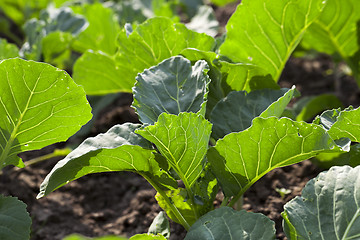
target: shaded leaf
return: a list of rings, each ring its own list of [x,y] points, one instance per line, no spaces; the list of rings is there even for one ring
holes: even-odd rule
[[[201,112],[204,116],[208,90],[208,85],[210,81],[207,75],[208,67],[205,61],[198,61],[192,68],[190,61],[180,56],[167,59],[156,66],[146,70],[137,76],[137,81],[133,89],[134,99],[133,107],[135,108],[139,116],[141,122],[151,124],[157,121],[159,115],[164,112],[171,114],[178,114],[181,112]]]
[[[294,104],[292,109],[291,110],[296,117],[296,121],[307,121],[314,117],[318,114],[324,111],[329,109],[333,109],[341,107],[343,107],[343,105],[339,99],[334,95],[330,94],[323,94],[316,96],[304,97],[302,98]]]
[[[70,47],[73,37],[70,32],[63,32],[57,31],[49,34],[42,39],[42,48],[44,60],[46,62],[56,66],[62,69],[71,69],[72,65],[71,56],[71,47]]]
[[[294,228],[286,228],[285,232],[288,237],[292,235],[291,239],[356,239],[360,238],[360,208],[359,204],[360,194],[360,167],[352,168],[347,165],[342,167],[332,167],[329,171],[321,173],[315,178],[308,182],[302,192],[302,196],[293,199],[284,206],[284,211],[282,214],[285,219],[284,223],[286,226],[290,224]]]
[[[323,169],[328,169],[333,166],[339,166],[348,165],[352,167],[356,167],[356,166],[360,165],[360,144],[355,144],[350,146],[350,150],[349,152],[341,153],[343,152],[335,153],[321,153],[311,160],[315,164]]]
[[[237,211],[228,207],[221,207],[204,215],[191,227],[184,240],[192,240],[205,239],[209,240],[226,239],[260,239],[265,240],[275,239],[275,224],[268,218],[264,215],[258,213],[246,212],[245,210]]]
[[[0,239],[7,240],[20,240],[29,239],[30,237],[31,219],[26,209],[26,204],[25,204],[14,197],[7,197],[0,195]]]
[[[232,132],[239,132],[244,130],[250,126],[254,118],[260,116],[265,118],[273,116],[280,117],[287,105],[296,93],[295,86],[291,89],[284,89],[278,90],[266,89],[253,91],[248,94],[244,91],[240,92],[232,92],[225,98],[217,103],[212,112],[210,117],[213,124],[213,136],[215,139],[219,139]]]
[[[0,168],[10,164],[18,166],[24,166],[17,154],[21,152],[40,149],[46,146],[57,142],[64,141],[77,132],[91,117],[91,109],[87,102],[85,94],[82,88],[74,83],[70,77],[66,72],[53,67],[51,65],[18,59],[10,59],[0,62],[0,104],[0,116],[5,116],[0,119],[0,163],[3,164]]]
[[[325,5],[326,1],[322,0],[305,0],[301,1],[293,0],[289,0],[285,1],[281,0],[244,0],[238,5],[237,9],[228,22],[226,27],[227,31],[226,39],[220,48],[220,53],[227,56],[235,62],[250,63],[254,64],[264,69],[268,73],[277,81],[288,59],[295,48],[298,44],[304,32],[314,20],[318,17]]]

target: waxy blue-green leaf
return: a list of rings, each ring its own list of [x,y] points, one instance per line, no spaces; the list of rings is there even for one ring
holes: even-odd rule
[[[130,171],[135,172],[143,176],[152,184],[157,184],[153,187],[169,186],[176,187],[177,185],[176,181],[166,176],[165,172],[161,170],[155,159],[154,152],[151,148],[151,144],[133,131],[141,126],[138,124],[127,123],[122,125],[116,125],[104,134],[100,134],[95,137],[88,138],[80,145],[62,160],[58,162],[52,170],[46,177],[41,185],[38,198],[42,197],[71,181],[91,173],[119,171]]]
[[[205,33],[213,37],[215,37],[219,32],[219,23],[216,19],[213,8],[204,4],[197,9],[197,11],[196,15],[192,18],[190,22],[186,24],[186,27],[197,32],[201,33]]]
[[[0,239],[9,240],[20,240],[29,239],[30,237],[31,219],[26,209],[26,205],[14,197],[7,197],[0,195]]]
[[[229,239],[239,239],[270,240],[275,239],[275,223],[262,214],[257,213],[247,212],[245,210],[237,211],[228,207],[222,207],[210,212],[203,216],[191,227],[184,240],[195,240],[204,239],[208,240]]]
[[[328,130],[328,132],[333,139],[336,140],[343,138],[348,138],[354,142],[360,142],[360,125],[359,121],[360,117],[360,108],[354,109],[350,107],[342,111],[339,109],[326,111],[314,120],[314,123],[321,124],[324,128]]]
[[[180,22],[180,18],[177,13],[178,7],[178,0],[151,0],[153,1],[145,0],[123,0],[119,2],[107,2],[106,5],[113,9],[118,18],[120,25],[123,26],[127,23],[135,24],[139,24],[145,21],[150,18],[157,17],[167,17],[171,19],[176,22]]]
[[[52,7],[49,7],[41,13],[40,19],[32,19],[26,22],[24,26],[24,30],[26,34],[26,41],[22,47],[20,51],[21,56],[33,60],[40,61],[43,49],[42,43],[43,39],[47,37],[51,33],[60,31],[70,33],[74,37],[80,33],[87,28],[88,24],[84,17],[73,13],[73,11],[69,8],[61,8],[57,9]],[[54,38],[53,40],[62,44],[63,40]],[[47,51],[56,52],[56,49],[51,49]]]
[[[137,130],[138,135],[139,134],[156,145],[161,154],[166,157],[170,165],[177,173],[187,188],[191,187],[198,178],[203,170],[203,166],[204,158],[206,154],[211,131],[211,124],[200,115],[193,113],[184,113],[179,114],[178,116],[165,113],[162,113],[155,124],[147,127],[142,130]]]
[[[251,127],[242,132],[229,134],[217,142],[216,146],[209,149],[207,156],[212,170],[227,197],[235,196],[239,197],[255,182],[268,172],[276,168],[290,165],[310,158],[321,152],[330,151],[341,151],[323,128],[315,124],[308,124],[304,122],[296,122],[286,118],[279,119],[274,117],[264,119],[259,117],[254,119]]]
[[[303,190],[301,197],[297,197],[289,202],[284,207],[284,211],[282,214],[285,219],[284,223],[285,227],[285,232],[289,239],[340,239],[347,240],[360,238],[360,166],[353,168],[346,166],[341,167],[332,167],[329,171],[318,174],[319,176],[309,181]]]
[[[154,219],[149,228],[148,233],[149,234],[153,234],[155,235],[160,234],[166,238],[169,239],[170,235],[170,225],[166,215],[164,211],[160,211],[159,213]]]
[[[190,61],[180,56],[176,56],[165,60],[156,66],[146,70],[137,76],[137,81],[133,89],[134,99],[133,106],[136,110],[142,123],[152,124],[157,121],[159,115],[164,112],[177,115],[181,112],[200,112],[203,116],[205,112],[208,90],[208,86],[210,81],[207,75],[208,67],[206,61],[197,61],[193,67]]]
[[[355,74],[359,74],[359,64],[352,61],[351,57],[359,51],[359,31],[358,23],[360,20],[360,6],[358,0],[328,0],[328,2],[320,16],[319,16],[309,28],[303,38],[302,45],[303,46],[308,49],[314,49],[317,51],[329,54],[338,53],[343,59],[347,61],[350,67],[351,67]],[[355,76],[359,78],[359,75]]]
[[[128,36],[125,28],[118,36],[118,42],[119,50],[116,55],[110,57],[111,61],[102,62],[97,60],[102,58],[101,53],[97,52],[87,53],[86,60],[81,56],[74,66],[74,80],[83,86],[87,94],[94,95],[117,92],[122,91],[131,92],[131,88],[134,84],[136,75],[147,69],[158,64],[169,57],[178,55],[183,50],[187,48],[195,48],[206,51],[211,51],[214,44],[214,39],[206,34],[200,34],[187,29],[183,24],[173,23],[169,18],[157,17],[148,20],[135,28]],[[99,72],[112,72],[111,78],[101,78],[101,75],[86,70],[89,65],[96,66]],[[95,84],[100,87],[94,87]],[[101,84],[97,84],[100,80]]]
[[[91,109],[86,99],[84,91],[80,86],[76,85],[67,73],[48,64],[22,60],[23,59],[10,59],[0,62],[0,162],[0,169],[9,164],[20,166],[24,166],[17,154],[26,151],[40,149],[48,145],[58,142],[66,140],[80,129],[80,127],[90,120],[91,116]]]
[[[232,92],[225,98],[216,104],[210,116],[211,121],[213,124],[213,138],[219,139],[232,132],[239,132],[244,130],[250,126],[254,118],[259,116],[265,118],[273,116],[277,117],[281,116],[285,108],[296,93],[295,86],[291,89],[284,89],[278,90],[266,89],[253,91],[248,94],[244,91],[238,92]]]
[[[15,44],[9,43],[8,43],[6,39],[0,39],[0,60],[17,57],[19,56],[19,50]]]
[[[304,32],[320,14],[325,5],[326,0],[244,0],[238,5],[237,9],[230,19],[226,27],[227,31],[227,35],[223,44],[220,48],[220,53],[228,57],[236,62],[249,63],[254,64],[266,70],[276,82],[280,76],[285,64],[293,51],[298,44]]]
[[[100,3],[96,3],[92,4],[88,4],[71,7],[75,11],[73,12],[83,15],[89,23],[88,27],[78,35],[72,45],[75,51],[84,52],[90,49],[94,51],[101,51],[111,55],[115,54],[116,50],[117,50],[116,39],[120,31],[120,27],[114,14],[112,10],[106,7]]]

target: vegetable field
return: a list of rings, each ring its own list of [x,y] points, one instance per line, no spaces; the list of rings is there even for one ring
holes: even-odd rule
[[[16,1],[0,0],[0,240],[63,240],[168,239],[172,240],[263,239],[360,239],[360,6],[356,0],[194,0],[70,0]]]

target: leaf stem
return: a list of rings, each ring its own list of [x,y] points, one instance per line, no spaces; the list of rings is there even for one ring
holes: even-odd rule
[[[188,194],[188,201],[190,202],[190,206],[192,206],[192,209],[194,213],[195,217],[195,219],[198,219],[200,217],[199,214],[197,205],[194,201],[194,195],[189,184],[188,183],[183,181],[187,192]]]
[[[65,148],[61,149],[55,149],[54,152],[38,157],[37,157],[25,162],[25,167],[38,163],[44,161],[48,160],[55,157],[61,156],[65,156],[69,154],[72,150],[71,148]]]
[[[224,197],[224,198],[220,206],[220,207],[227,206],[227,205],[229,201],[229,197]]]
[[[184,217],[177,208],[171,201],[171,200],[167,194],[150,178],[144,174],[138,173],[141,175],[148,181],[163,198],[168,206],[176,217],[179,222],[180,220],[181,225],[188,231],[190,227],[190,225],[186,220]]]

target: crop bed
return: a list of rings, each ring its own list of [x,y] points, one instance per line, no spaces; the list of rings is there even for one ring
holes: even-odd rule
[[[32,240],[53,240],[60,239],[72,233],[78,233],[91,237],[113,234],[131,237],[134,234],[146,232],[153,219],[161,209],[157,204],[154,197],[156,193],[149,183],[138,175],[126,172],[120,173],[103,173],[86,176],[63,187],[46,197],[38,200],[36,198],[40,184],[59,158],[55,158],[23,169],[18,169],[9,167],[5,169],[0,177],[0,188],[2,194],[16,196],[21,200],[27,203],[29,212],[33,219]],[[245,193],[243,208],[249,211],[264,213],[276,223],[278,239],[286,239],[281,227],[282,221],[281,213],[286,202],[299,195],[307,182],[322,171],[309,160],[301,163],[275,170],[266,175]],[[304,96],[325,93],[334,93],[334,75],[324,76],[325,72],[333,67],[331,61],[325,57],[308,60],[293,59],[288,63],[280,83],[284,88],[295,84]],[[92,136],[105,131],[116,123],[133,122],[138,122],[134,111],[130,106],[132,102],[131,95],[123,94],[116,99],[111,106],[107,107],[96,122],[92,132]],[[349,77],[344,77],[340,80],[344,83],[339,96],[346,105],[360,106],[360,94],[355,81]],[[186,233],[181,225],[172,222],[172,240],[178,240],[183,239]],[[42,150],[23,154],[26,160],[49,153],[54,149],[53,145]],[[284,188],[292,191],[282,199],[275,188]],[[57,147],[61,147],[65,144],[58,144]]]

